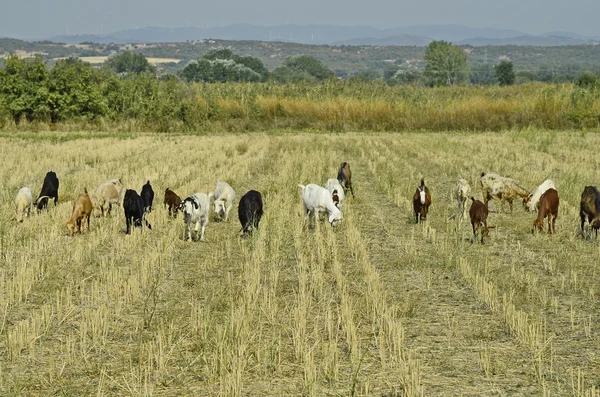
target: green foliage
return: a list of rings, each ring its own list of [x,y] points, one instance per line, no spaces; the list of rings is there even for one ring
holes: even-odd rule
[[[66,120],[71,118],[82,117],[93,119],[106,113],[107,107],[106,101],[102,94],[101,87],[101,82],[91,65],[82,61],[77,58],[69,58],[57,62],[50,72],[48,88],[49,92],[49,104],[52,121]]]
[[[217,82],[252,82],[265,81],[268,76],[268,71],[260,59],[247,56],[241,56],[233,53],[231,50],[223,48],[216,48],[208,52],[196,61],[190,61],[180,74],[181,77],[189,82],[208,82],[212,83]]]
[[[590,90],[595,90],[600,88],[600,81],[597,75],[589,72],[584,72],[579,76],[575,82],[575,85],[580,88]]]
[[[281,66],[275,69],[272,74],[276,81],[283,82],[298,82],[321,81],[332,78],[336,75],[330,69],[320,61],[310,56],[304,55],[286,58]]]
[[[470,83],[474,85],[494,85],[498,83],[498,81],[495,74],[495,70],[493,66],[488,64],[475,64],[470,69]]]
[[[6,58],[4,68],[0,70],[0,108],[17,123],[23,118],[29,121],[40,121],[45,119],[49,116],[48,97],[49,93],[47,88],[48,74],[46,67],[41,57],[37,57],[30,59],[22,59],[15,55],[11,55]]]
[[[392,85],[398,84],[399,85],[420,85],[423,78],[423,74],[422,70],[415,68],[407,68],[403,67],[398,69],[387,82]]]
[[[151,73],[155,73],[156,71],[155,67],[150,64],[144,55],[139,53],[135,53],[128,51],[126,51],[119,54],[111,56],[104,62],[104,66],[111,69],[117,73],[130,74]]]
[[[446,41],[432,41],[426,48],[424,57],[426,64],[424,73],[429,85],[440,86],[451,86],[466,83],[468,78],[468,68],[467,55],[461,48]]]
[[[514,85],[516,77],[514,70],[513,63],[507,60],[503,60],[498,64],[494,67],[495,75],[498,81],[501,86]]]

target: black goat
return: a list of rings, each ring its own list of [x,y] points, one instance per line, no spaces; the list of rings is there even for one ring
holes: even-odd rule
[[[55,172],[49,171],[46,175],[44,179],[42,188],[40,193],[34,204],[37,208],[38,212],[43,209],[47,209],[48,203],[49,198],[54,198],[55,207],[58,201],[58,195],[59,181],[57,177]]]
[[[254,190],[249,190],[240,200],[238,211],[239,219],[242,226],[241,232],[243,237],[252,234],[253,229],[257,229],[261,218],[263,214],[263,205],[261,193]]]
[[[127,189],[124,197],[123,204],[127,227],[126,234],[130,234],[131,230],[132,222],[134,227],[139,227],[143,229],[142,221],[144,221],[146,225],[149,229],[152,229],[150,224],[145,220],[144,203],[143,199],[141,198],[135,190]]]
[[[144,204],[144,212],[148,213],[152,211],[152,205],[154,196],[154,192],[150,183],[149,179],[146,184],[142,186],[141,194]]]

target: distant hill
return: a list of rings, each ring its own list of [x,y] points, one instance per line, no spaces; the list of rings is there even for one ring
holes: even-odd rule
[[[369,26],[300,25],[259,26],[248,24],[236,24],[222,27],[179,27],[175,28],[167,27],[149,27],[124,30],[111,33],[107,35],[80,35],[51,37],[51,41],[73,44],[85,42],[93,42],[108,44],[181,42],[207,39],[273,41],[309,44],[329,44],[349,41],[355,39],[365,41],[369,39],[382,39],[392,37],[411,36],[429,38],[439,40],[458,41],[476,37],[481,37],[493,39],[522,36],[527,34],[516,30],[488,28],[472,28],[459,25],[419,25],[387,29],[380,29]],[[397,42],[397,39],[388,39],[392,42]],[[422,45],[426,45],[427,41],[421,41]]]
[[[556,46],[579,45],[583,45],[588,43],[588,40],[561,36],[533,36],[525,35],[516,37],[495,39],[485,38],[475,38],[462,40],[456,44],[462,45],[483,46],[491,45],[496,46],[514,45],[525,46]]]
[[[427,46],[434,39],[427,37],[417,36],[406,34],[399,34],[380,38],[371,37],[367,38],[360,38],[335,42],[331,44],[337,46],[346,45],[351,45],[356,46],[360,45],[383,46]]]

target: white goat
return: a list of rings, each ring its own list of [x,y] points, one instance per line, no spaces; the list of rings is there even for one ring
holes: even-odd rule
[[[458,203],[459,215],[464,218],[467,213],[467,209],[466,204],[469,199],[471,190],[470,186],[466,180],[461,178],[457,182],[455,191],[455,195]]]
[[[330,193],[332,197],[334,203],[337,208],[341,211],[343,208],[345,197],[344,189],[340,183],[337,178],[332,178],[327,180],[325,187]]]
[[[16,216],[15,218],[17,222],[23,222],[23,218],[26,216],[30,216],[32,205],[33,204],[32,195],[31,191],[29,187],[22,187],[18,192],[15,199],[16,212]]]
[[[513,207],[513,200],[519,197],[525,201],[530,192],[518,185],[514,179],[497,175],[499,174],[488,173],[481,176],[481,184],[483,191],[484,204],[486,203],[491,199],[496,199],[501,201],[502,212],[504,212],[504,203],[508,201],[512,213]]]
[[[181,205],[184,221],[186,225],[186,236],[188,241],[192,241],[191,228],[192,223],[195,223],[194,230],[196,237],[201,226],[200,242],[204,240],[205,229],[209,221],[209,208],[210,204],[209,197],[203,193],[195,193],[182,201]]]
[[[99,184],[91,198],[92,205],[97,216],[103,216],[105,217],[110,214],[113,204],[118,204],[123,190],[123,186],[120,179],[109,179]]]
[[[209,200],[214,198],[214,210],[215,214],[227,221],[229,213],[233,206],[233,202],[235,198],[235,192],[233,188],[226,182],[222,181],[218,181],[216,187],[214,191],[208,194]]]
[[[330,192],[326,189],[315,184],[304,185],[298,184],[297,186],[302,189],[302,194],[304,213],[304,219],[309,214],[309,228],[311,228],[313,219],[315,215],[318,217],[320,213],[328,213],[328,220],[333,227],[336,227],[342,220],[342,212],[335,206]]]
[[[533,193],[528,196],[524,202],[526,209],[530,212],[537,212],[537,206],[539,202],[540,198],[547,190],[552,189],[557,190],[555,183],[551,180],[547,179],[540,185],[537,188]]]

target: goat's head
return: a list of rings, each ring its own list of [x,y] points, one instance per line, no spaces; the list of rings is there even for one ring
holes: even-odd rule
[[[341,211],[337,210],[337,207],[336,209],[337,211],[331,213],[328,218],[329,222],[332,226],[332,227],[336,227],[341,223],[343,218],[342,215]]]
[[[220,199],[214,201],[214,213],[222,217],[224,217],[225,213],[225,200],[221,199]]]
[[[420,199],[421,204],[425,204],[426,194],[424,185],[423,185],[419,187],[418,188]]]
[[[68,232],[69,237],[74,235],[76,230],[77,230],[77,226],[76,226],[75,222],[69,221],[66,225]]]

